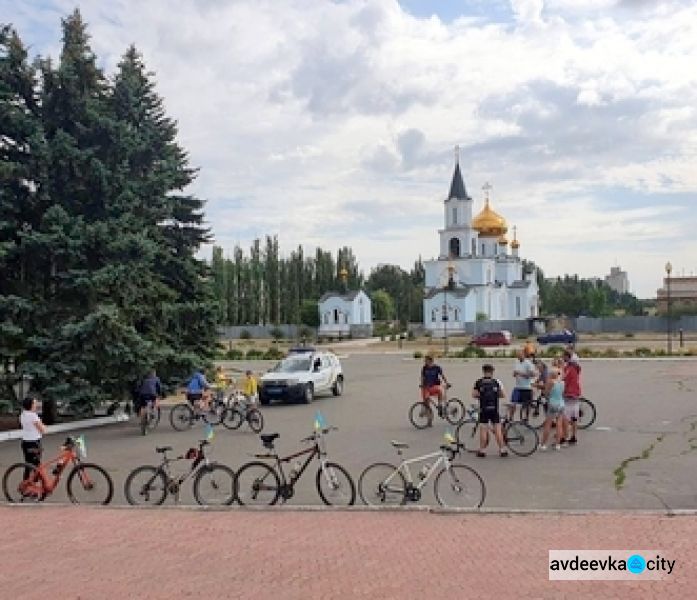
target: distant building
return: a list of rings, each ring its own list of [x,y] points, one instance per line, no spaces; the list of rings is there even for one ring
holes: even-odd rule
[[[372,333],[372,307],[370,298],[363,290],[344,293],[330,292],[323,295],[318,302],[318,307],[320,320],[319,335],[323,337],[370,337]]]
[[[677,310],[687,308],[694,308],[697,310],[697,276],[687,276],[677,277],[673,276],[664,278],[663,287],[657,291],[657,309],[659,313],[667,314],[668,304],[668,284],[670,281],[670,288],[671,310]]]
[[[605,276],[605,283],[613,290],[620,294],[629,293],[629,281],[627,272],[620,269],[619,265],[611,268],[610,274]]]

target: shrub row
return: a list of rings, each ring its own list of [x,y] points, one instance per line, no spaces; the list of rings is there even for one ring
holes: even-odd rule
[[[218,358],[224,360],[279,360],[286,354],[278,348],[273,346],[266,349],[256,348],[252,348],[246,351],[238,348],[233,348],[218,355]]]

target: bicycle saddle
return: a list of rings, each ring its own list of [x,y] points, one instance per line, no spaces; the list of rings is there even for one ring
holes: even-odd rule
[[[391,440],[391,444],[392,444],[394,448],[408,448],[409,446],[408,444],[396,441],[397,440]]]
[[[199,440],[199,445],[202,446],[209,445],[210,443],[210,441],[206,439],[204,440]]]
[[[265,444],[269,444],[271,443],[279,437],[280,437],[280,433],[274,433],[270,434],[261,434],[260,437],[261,441]]]
[[[165,446],[163,447],[156,447],[156,449],[155,449],[157,453],[162,453],[173,450],[171,446]]]

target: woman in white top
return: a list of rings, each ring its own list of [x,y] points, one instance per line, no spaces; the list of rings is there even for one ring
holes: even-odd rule
[[[42,436],[46,431],[46,427],[42,422],[37,413],[37,401],[35,396],[29,396],[24,399],[22,404],[23,408],[20,418],[22,433],[21,447],[23,452],[25,464],[26,463],[36,466],[40,464],[42,450],[41,445],[41,440]],[[27,479],[31,473],[27,467],[24,478]]]

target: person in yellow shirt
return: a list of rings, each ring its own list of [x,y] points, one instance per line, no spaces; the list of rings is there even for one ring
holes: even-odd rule
[[[251,370],[246,370],[245,377],[242,383],[242,393],[250,404],[251,405],[256,405],[258,394],[258,384],[257,380],[253,374]]]
[[[231,382],[230,378],[224,371],[222,366],[217,366],[215,373],[215,386],[219,389],[223,390],[229,386]]]

